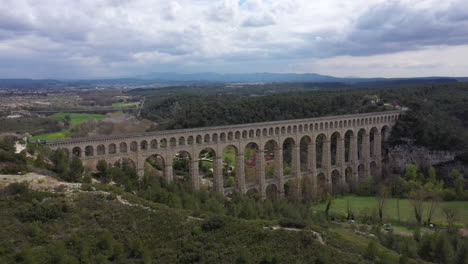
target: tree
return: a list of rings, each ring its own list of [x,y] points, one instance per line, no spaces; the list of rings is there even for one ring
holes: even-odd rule
[[[418,224],[421,225],[422,223],[422,218],[424,211],[424,200],[426,196],[426,195],[425,191],[421,188],[418,189],[413,191],[409,196],[410,202],[414,210],[415,217]]]
[[[464,197],[464,189],[465,181],[463,176],[460,171],[456,170],[452,170],[450,173],[450,176],[454,178],[455,178],[454,183],[455,190],[457,197],[457,199],[462,200]]]
[[[442,210],[443,211],[446,218],[447,223],[449,227],[452,227],[457,219],[458,215],[458,211],[456,208],[450,207],[443,207]]]
[[[432,191],[428,193],[427,197],[429,201],[427,202],[429,203],[428,208],[427,218],[426,223],[429,224],[431,223],[432,217],[434,213],[440,199],[439,194],[436,190],[432,190]]]
[[[378,208],[379,218],[381,225],[383,222],[383,212],[385,204],[386,201],[389,196],[389,189],[384,185],[382,185],[379,190],[378,197],[377,195],[378,201]]]
[[[75,182],[80,180],[82,176],[84,169],[81,159],[77,156],[73,156],[73,157],[70,164],[70,169],[68,175],[68,179],[66,180],[70,181]]]
[[[407,164],[406,167],[405,173],[406,179],[412,181],[416,181],[417,177],[418,177],[417,173],[417,169],[415,165],[413,164]]]
[[[436,174],[435,168],[434,167],[430,167],[428,171],[429,177],[429,182],[433,184],[434,185],[438,184],[437,183]]]
[[[97,171],[96,176],[104,183],[109,183],[111,179],[108,169],[108,165],[105,160],[99,160],[97,163],[96,167]]]
[[[329,193],[327,193],[326,202],[325,214],[328,220],[329,213],[329,209],[330,210],[333,203],[335,199],[335,197]]]
[[[58,149],[54,154],[53,157],[54,167],[54,171],[58,173],[60,177],[65,178],[66,178],[68,172],[69,166],[68,162],[69,162],[68,156],[66,152],[62,149]]]

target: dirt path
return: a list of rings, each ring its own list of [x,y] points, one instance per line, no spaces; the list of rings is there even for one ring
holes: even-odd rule
[[[4,175],[0,174],[0,188],[6,187],[8,185],[12,183],[27,183],[30,189],[34,190],[43,191],[58,191],[56,190],[67,191],[80,190],[82,185],[81,183],[70,183],[61,181],[50,176],[41,175],[36,173],[29,173],[22,175]]]

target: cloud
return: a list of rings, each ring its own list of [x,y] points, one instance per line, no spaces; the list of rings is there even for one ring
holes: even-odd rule
[[[352,1],[268,0],[109,0],[98,1],[86,0],[63,3],[52,0],[3,0],[0,9],[0,77],[53,77],[60,73],[64,77],[132,76],[157,70],[202,71],[212,70],[220,72],[303,71],[322,71],[316,66],[325,60],[342,60],[350,64],[350,57],[360,61],[366,61],[383,71],[390,71],[389,67],[376,64],[373,56],[406,52],[413,54],[440,46],[447,50],[468,44],[468,3],[463,0],[450,0],[442,2],[434,0],[356,0]],[[430,73],[439,69],[446,69],[448,61],[426,63],[427,59],[415,56],[421,65],[432,65],[421,68]],[[402,68],[419,67],[405,64],[397,64]],[[5,70],[9,65],[14,65],[15,71]],[[30,65],[43,65],[39,69]]]

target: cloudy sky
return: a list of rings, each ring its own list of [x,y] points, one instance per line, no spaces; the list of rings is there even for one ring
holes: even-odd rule
[[[310,72],[339,76],[383,77],[438,76],[468,76],[468,0],[462,0],[291,0],[72,0],[1,0],[0,11],[0,78],[82,78],[131,76],[154,72],[209,72],[230,73],[274,72],[281,73],[290,72],[303,73]]]

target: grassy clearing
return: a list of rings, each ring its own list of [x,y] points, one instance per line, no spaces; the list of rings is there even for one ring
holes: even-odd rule
[[[50,141],[51,140],[58,140],[65,139],[67,138],[66,131],[60,131],[58,132],[50,133],[39,135],[34,136],[33,135],[32,140],[40,140],[38,139]]]
[[[138,102],[130,102],[126,103],[122,102],[120,103],[113,103],[112,106],[115,107],[123,108],[134,107],[138,107],[140,103]]]
[[[69,115],[71,119],[71,125],[75,125],[89,120],[93,118],[97,120],[98,121],[102,120],[106,118],[106,116],[101,114],[97,114],[79,113],[58,113],[53,115],[49,117],[55,119],[63,119],[66,117],[65,116]]]
[[[377,210],[377,197],[363,197],[351,195],[345,195],[347,196],[338,197],[332,206],[331,211],[335,213],[344,214],[346,213],[347,203],[348,199],[351,209],[354,211],[355,215],[361,215],[365,210],[369,214]],[[468,225],[468,201],[452,201],[450,202],[440,202],[438,205],[434,214],[432,222],[436,223],[445,224],[445,218],[442,209],[444,207],[452,207],[458,210],[458,224]],[[411,222],[415,222],[415,219],[413,209],[409,200],[405,199],[400,199],[400,217],[401,221]],[[387,200],[384,210],[384,217],[390,220],[398,221],[397,199],[392,198]],[[325,203],[321,203],[316,206],[316,210],[325,210]],[[427,212],[426,210],[424,217],[426,217]]]
[[[89,120],[91,119],[95,119],[98,121],[102,120],[106,118],[106,116],[101,114],[74,113],[58,113],[51,116],[50,117],[51,119],[60,120],[65,118],[65,116],[69,115],[70,117],[70,124],[73,126]],[[67,139],[67,130],[63,130],[56,132],[50,133],[37,135],[32,138],[34,140],[40,140],[38,139],[50,141],[51,140],[56,140]]]

